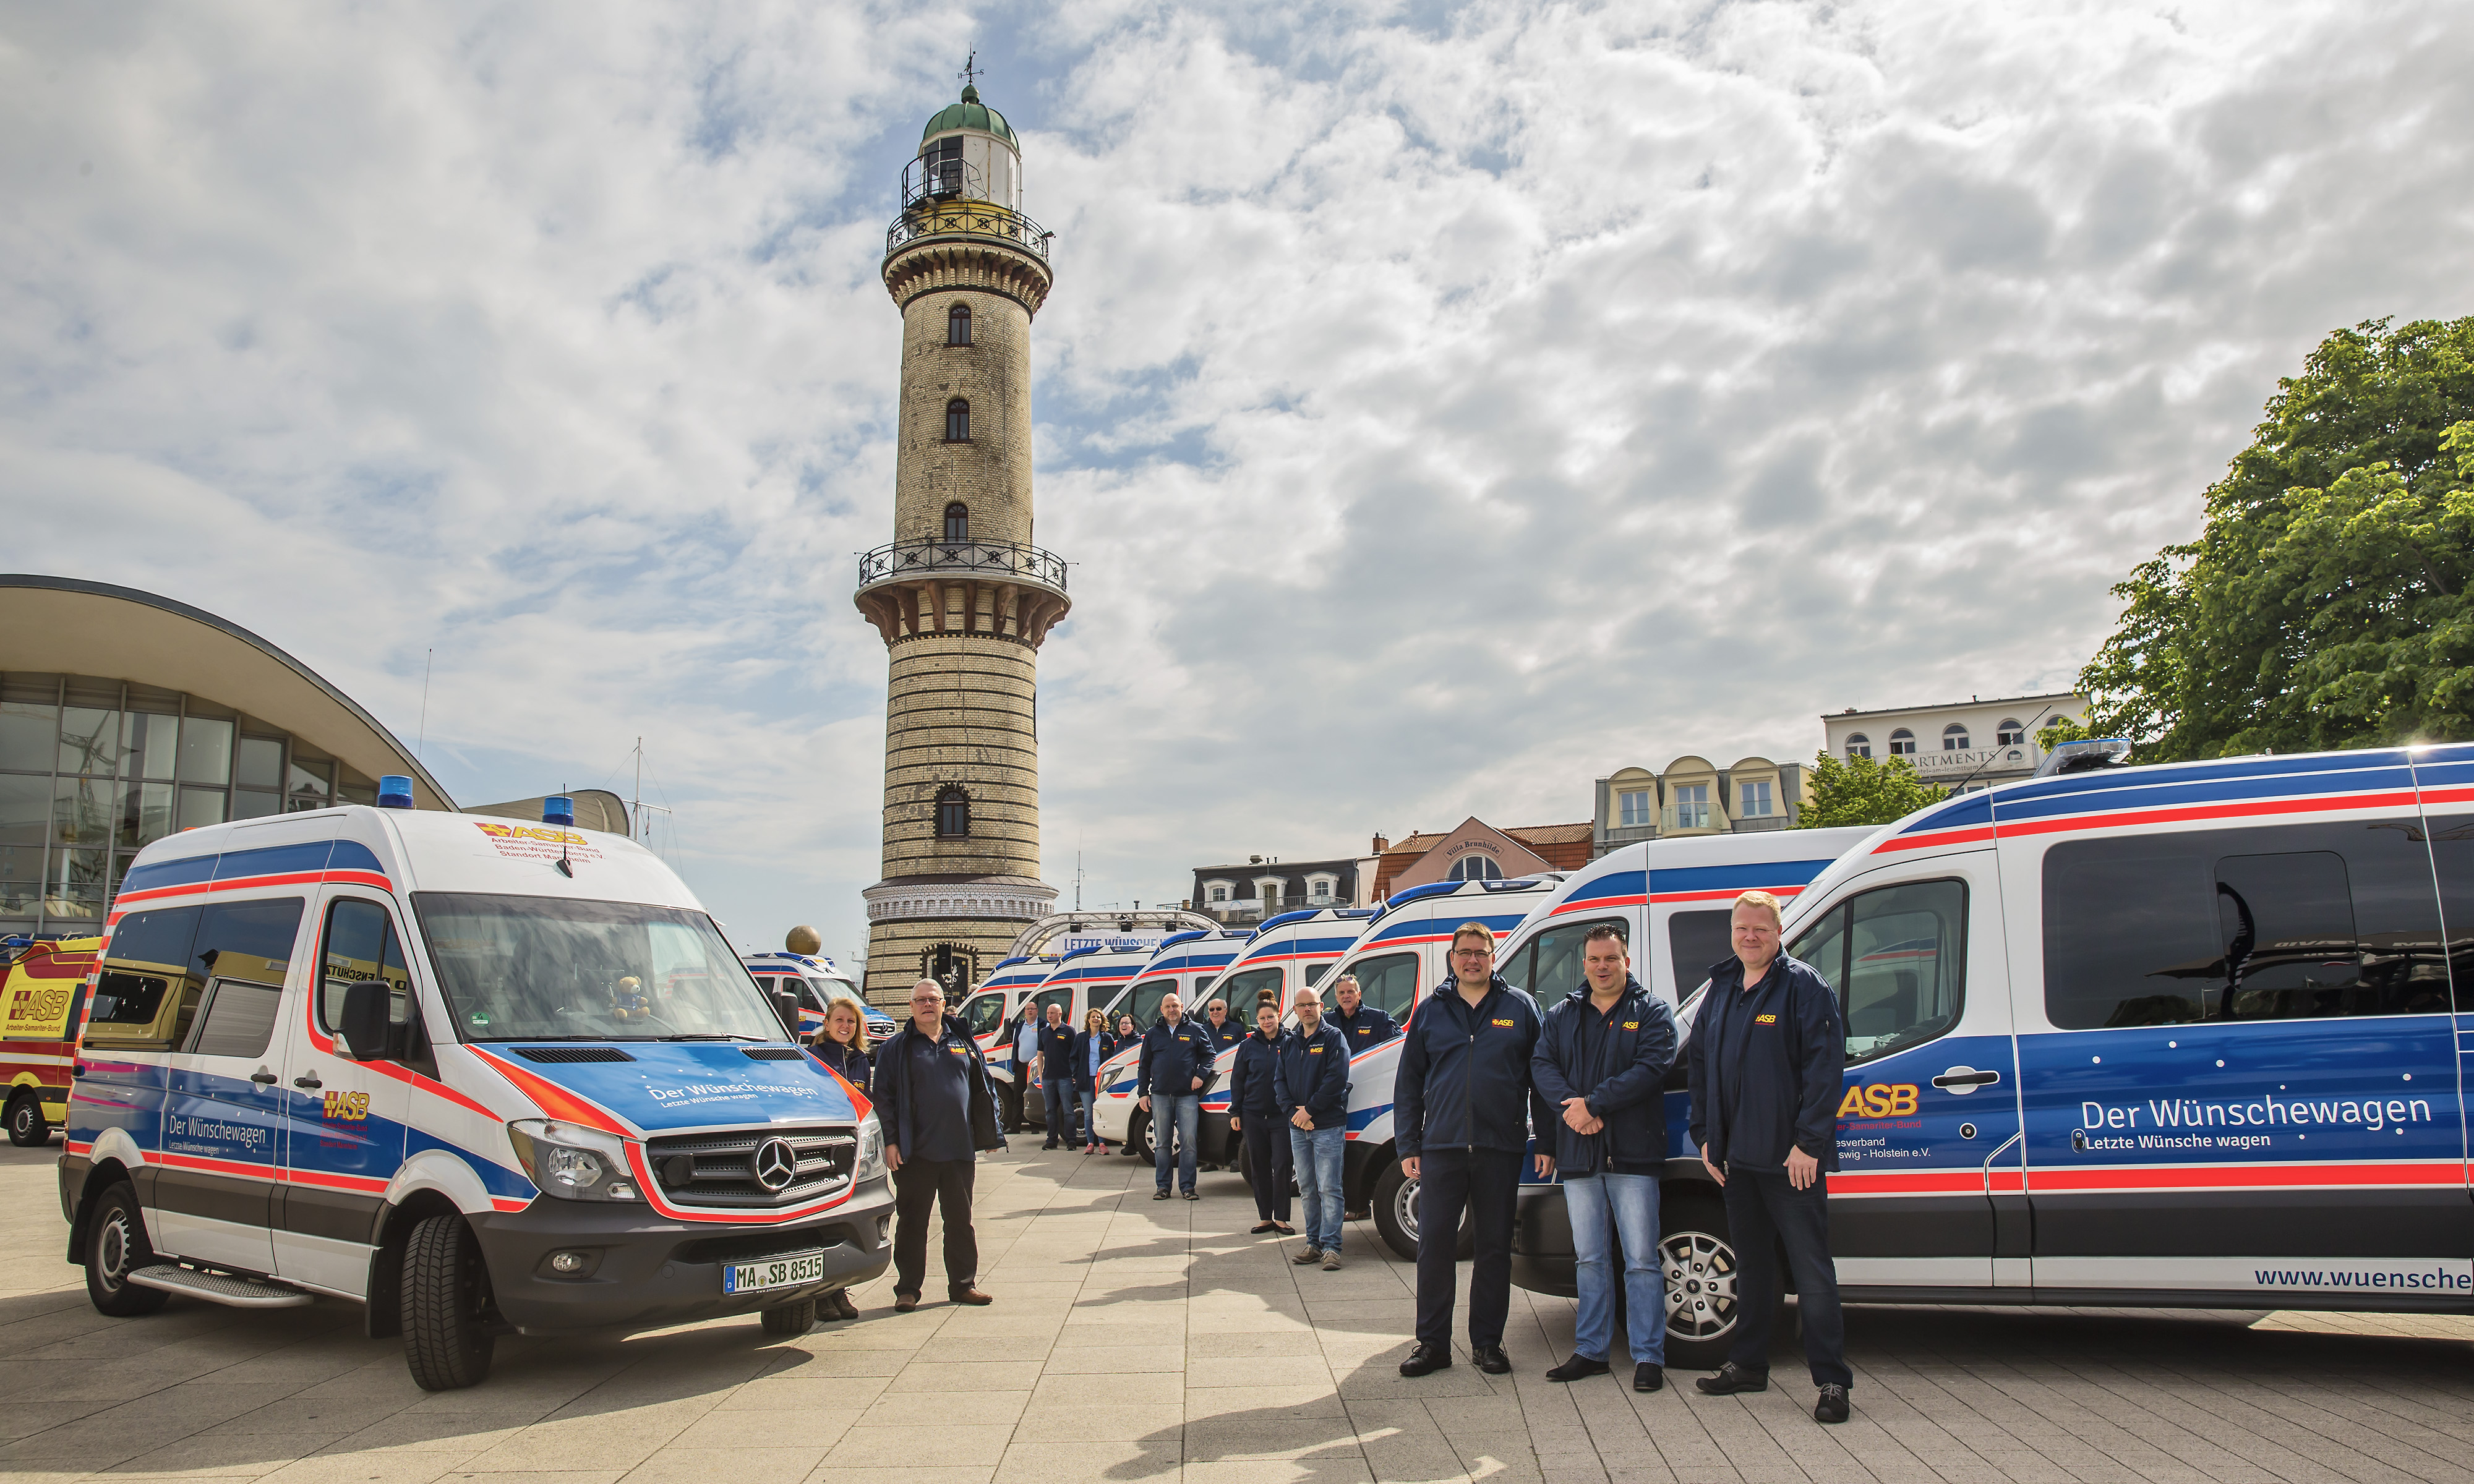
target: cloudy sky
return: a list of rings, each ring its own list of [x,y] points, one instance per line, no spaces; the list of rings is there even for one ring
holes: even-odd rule
[[[1056,289],[1034,327],[1040,539],[1074,561],[1075,612],[1042,654],[1046,877],[1093,904],[1179,897],[1195,863],[1362,850],[1370,832],[1586,819],[1593,777],[1680,754],[1809,756],[1825,711],[2064,687],[2110,624],[2109,584],[2198,521],[2198,496],[2316,340],[2360,319],[2468,314],[2474,9],[2450,5],[1512,4],[589,6],[13,6],[0,12],[0,568],[109,579],[184,599],[264,634],[361,699],[467,802],[625,782],[641,733],[665,850],[742,942],[814,921],[834,950],[864,942],[858,890],[876,878],[885,650],[851,604],[856,553],[889,538],[898,317],[876,276],[898,173],[972,46],[1025,144],[1028,210],[1055,231]]]

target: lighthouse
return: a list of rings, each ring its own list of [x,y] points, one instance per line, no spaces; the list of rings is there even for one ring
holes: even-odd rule
[[[870,927],[865,993],[877,1004],[901,1004],[917,977],[935,977],[955,1001],[996,963],[1023,927],[1049,913],[1057,894],[1040,881],[1036,683],[1039,647],[1070,610],[1065,562],[1034,542],[1030,329],[1052,285],[1048,234],[1022,212],[1023,170],[1015,132],[972,84],[927,122],[918,152],[901,175],[901,210],[888,228],[881,276],[903,318],[892,541],[862,556],[856,603],[888,648],[881,880],[863,893]]]

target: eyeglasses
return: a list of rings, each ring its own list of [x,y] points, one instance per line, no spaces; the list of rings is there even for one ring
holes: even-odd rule
[[[1467,948],[1453,950],[1454,955],[1459,957],[1487,958],[1493,956],[1493,950],[1490,948]]]

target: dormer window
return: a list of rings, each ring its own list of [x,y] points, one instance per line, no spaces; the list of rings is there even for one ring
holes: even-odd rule
[[[969,403],[963,398],[954,398],[948,402],[945,439],[949,442],[969,442]]]
[[[945,507],[943,519],[944,540],[949,543],[962,543],[970,540],[968,507],[958,501]]]
[[[949,310],[947,345],[951,346],[965,347],[973,344],[972,335],[971,313],[967,305],[957,303]]]

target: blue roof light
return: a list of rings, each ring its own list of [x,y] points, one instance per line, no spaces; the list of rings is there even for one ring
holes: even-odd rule
[[[546,824],[572,826],[574,823],[574,805],[571,796],[546,796],[544,802],[542,820]]]
[[[408,776],[388,775],[380,777],[376,805],[381,808],[412,809],[414,805],[412,780]]]

